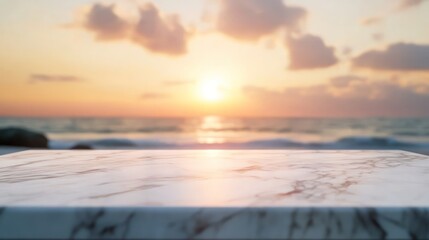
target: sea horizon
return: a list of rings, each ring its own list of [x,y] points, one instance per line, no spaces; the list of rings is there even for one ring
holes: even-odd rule
[[[49,138],[49,149],[68,149],[78,144],[85,145],[95,149],[321,149],[399,149],[426,153],[429,146],[429,124],[428,117],[399,117],[395,118],[387,117],[348,118],[268,117],[229,117],[208,116],[204,117],[118,117],[111,118],[99,117],[33,117],[29,118],[9,117],[0,117],[0,128],[13,127],[23,128],[43,133]]]

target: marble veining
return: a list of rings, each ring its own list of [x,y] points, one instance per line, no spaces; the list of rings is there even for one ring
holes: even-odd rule
[[[330,239],[429,238],[429,195],[425,190],[429,183],[429,157],[404,151],[355,151],[267,150],[152,150],[144,151],[104,150],[100,151],[30,151],[0,156],[0,238],[89,239],[256,239]]]

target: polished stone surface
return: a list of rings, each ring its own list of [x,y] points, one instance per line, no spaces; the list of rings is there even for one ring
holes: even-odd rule
[[[0,238],[30,238],[35,236],[41,238],[138,238],[157,239],[207,238],[211,239],[252,238],[268,239],[273,238],[377,238],[381,237],[398,238],[429,237],[429,195],[425,189],[429,184],[429,157],[404,151],[357,151],[263,150],[150,150],[144,151],[109,150],[105,151],[26,151],[0,157],[0,204],[4,207],[0,211]]]

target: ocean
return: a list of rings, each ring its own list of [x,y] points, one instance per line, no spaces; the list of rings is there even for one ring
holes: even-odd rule
[[[0,127],[21,127],[45,133],[50,140],[50,148],[57,149],[66,149],[80,143],[89,145],[96,149],[398,149],[429,153],[429,118],[233,118],[208,116],[199,118],[4,118],[0,118]]]

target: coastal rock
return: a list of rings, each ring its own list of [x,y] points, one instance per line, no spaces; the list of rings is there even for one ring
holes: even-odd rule
[[[9,127],[11,128],[6,128],[0,129],[0,145],[11,146],[27,147],[34,148],[48,148],[48,138],[43,134],[38,132],[27,130],[28,129]]]
[[[86,144],[76,144],[76,145],[70,148],[70,149],[75,150],[90,150],[94,149],[90,146]]]

